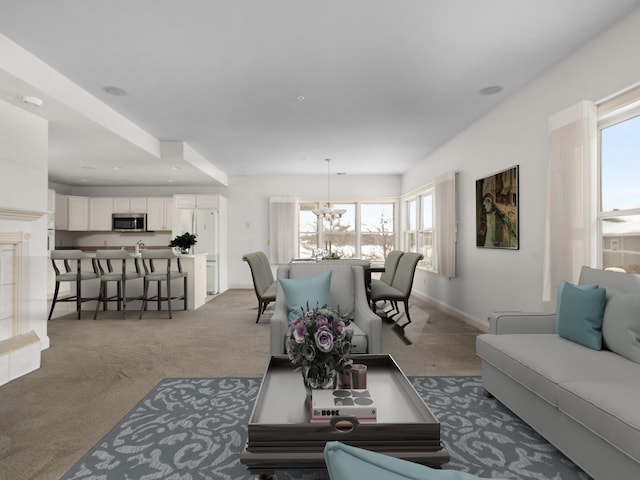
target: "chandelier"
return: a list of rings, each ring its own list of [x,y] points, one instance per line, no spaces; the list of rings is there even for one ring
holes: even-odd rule
[[[317,217],[333,221],[340,218],[347,211],[344,209],[333,209],[331,206],[330,181],[330,163],[331,159],[324,159],[327,163],[327,178],[328,176],[327,185],[328,194],[327,197],[327,202],[324,207],[313,210],[313,212]]]

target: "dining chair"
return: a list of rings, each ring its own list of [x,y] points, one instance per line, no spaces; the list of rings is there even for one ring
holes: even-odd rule
[[[406,252],[400,257],[391,286],[381,282],[371,285],[370,299],[374,304],[379,301],[385,300],[390,302],[392,306],[392,310],[385,313],[392,318],[399,313],[398,302],[402,301],[404,305],[404,310],[407,320],[405,324],[397,326],[404,328],[411,322],[409,311],[409,298],[411,293],[415,272],[418,262],[425,257],[420,253],[412,252]]]
[[[392,285],[393,279],[400,259],[404,252],[398,250],[394,250],[388,253],[385,259],[384,268],[383,268],[379,279],[368,277],[367,291],[368,299],[370,302],[371,286],[374,284],[382,283],[386,285]]]
[[[172,316],[171,302],[175,300],[182,300],[184,303],[184,310],[187,310],[187,273],[182,271],[180,257],[174,253],[172,249],[146,249],[141,252],[141,256],[144,269],[144,274],[142,303],[139,318],[141,319],[149,301],[157,301],[157,310],[161,311],[161,302],[166,301],[170,320]],[[183,291],[181,296],[172,296],[171,289],[172,280],[183,279]],[[157,294],[154,296],[149,296],[149,286],[150,282],[156,282],[157,286]],[[161,297],[161,284],[166,281],[166,297]]]
[[[123,312],[123,318],[126,318],[126,306],[128,300],[138,300],[142,298],[141,296],[133,297],[127,297],[127,283],[133,280],[140,279],[143,277],[138,258],[125,250],[97,250],[96,255],[97,264],[100,274],[100,287],[98,300],[94,314],[94,321],[97,317],[98,311],[101,303],[106,311],[108,301],[113,301],[117,302],[117,310]],[[116,295],[108,296],[108,282],[115,282],[117,288]],[[135,270],[127,270],[127,262],[133,261]]]
[[[48,318],[50,321],[56,304],[60,302],[76,302],[77,319],[81,319],[81,304],[88,301],[96,300],[96,297],[82,297],[82,282],[99,278],[99,273],[97,268],[95,259],[80,250],[51,250],[50,256],[55,274],[55,288],[51,306]],[[76,286],[76,290],[75,295],[60,299],[58,297],[61,282],[75,282]],[[91,261],[92,266],[92,270],[82,269],[82,260]]]
[[[256,322],[257,323],[269,304],[275,301],[276,297],[276,282],[274,278],[270,263],[265,253],[261,251],[257,251],[243,255],[242,260],[248,263],[251,271],[254,288],[258,302],[258,312]]]

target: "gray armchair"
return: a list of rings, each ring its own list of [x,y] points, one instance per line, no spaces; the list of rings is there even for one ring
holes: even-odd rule
[[[248,263],[251,271],[255,293],[258,300],[258,314],[256,320],[257,323],[269,304],[276,300],[276,283],[273,276],[270,263],[265,253],[261,251],[246,254],[241,258]]]
[[[367,303],[363,267],[351,265],[347,262],[333,261],[316,263],[294,263],[285,267],[279,267],[277,273],[278,278],[304,279],[314,277],[328,270],[332,270],[331,287],[332,310],[339,310],[341,315],[348,315],[353,320],[348,327],[353,331],[352,344],[352,354],[372,353],[382,353],[381,331],[381,319],[371,311]],[[278,283],[277,289],[275,310],[270,322],[270,349],[271,355],[285,355],[285,337],[289,326],[287,304],[282,286]]]
[[[392,317],[400,312],[397,303],[403,301],[405,313],[408,322],[399,326],[403,328],[411,322],[408,303],[412,288],[415,272],[418,262],[424,258],[423,254],[412,252],[407,252],[402,255],[400,259],[391,285],[381,282],[371,285],[371,289],[370,298],[373,303],[384,300],[391,302],[393,309],[391,312],[386,312]]]

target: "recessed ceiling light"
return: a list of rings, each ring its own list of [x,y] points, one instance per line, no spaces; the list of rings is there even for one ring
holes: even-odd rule
[[[494,86],[489,86],[482,88],[479,92],[480,95],[486,95],[484,96],[492,95],[496,94],[502,91],[503,87],[496,85],[492,85]]]
[[[168,179],[168,181],[167,179],[168,183],[172,183],[175,181],[172,179]]]
[[[175,165],[174,164],[171,168],[171,170],[177,171],[175,170],[180,170],[180,167],[179,167]]]
[[[113,166],[112,169],[115,170],[120,170],[123,168],[120,166]]]
[[[301,95],[297,97],[297,99],[299,102],[303,102],[305,100],[305,96]]]
[[[107,93],[114,96],[128,96],[129,92],[119,87],[113,86],[105,86],[104,85],[103,90]]]
[[[22,96],[20,97],[23,102],[34,106],[39,107],[43,105],[43,101],[41,98],[33,96]]]

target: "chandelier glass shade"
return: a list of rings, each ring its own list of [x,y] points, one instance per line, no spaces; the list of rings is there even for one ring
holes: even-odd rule
[[[333,221],[340,218],[347,211],[344,209],[336,209],[332,208],[331,204],[330,183],[330,159],[324,159],[327,163],[327,188],[328,192],[327,197],[327,201],[324,207],[318,208],[312,211],[317,217]]]

